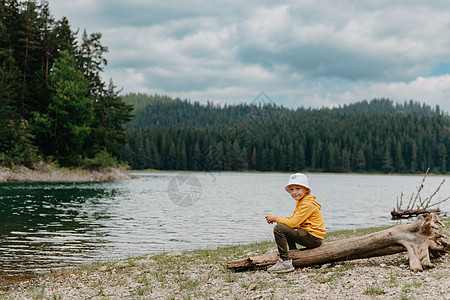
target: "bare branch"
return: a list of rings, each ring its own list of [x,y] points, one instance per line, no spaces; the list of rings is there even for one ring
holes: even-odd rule
[[[450,200],[450,197],[448,197],[438,202],[432,204],[428,206],[427,207],[427,208],[432,207],[436,205],[440,204],[448,200],[449,198]]]
[[[435,191],[429,198],[427,204],[426,202],[425,208],[428,208],[432,198],[435,196],[445,181],[445,179],[443,179],[443,180],[436,190]]]
[[[402,204],[403,192],[401,192],[400,199],[400,203],[397,207],[398,210],[400,210],[402,206]]]
[[[419,197],[419,203],[417,207],[418,209],[423,208],[424,205],[428,198],[428,197],[423,200],[421,199],[423,198]]]
[[[405,218],[409,218],[425,213],[433,213],[437,215],[444,213],[444,215],[447,213],[439,211],[439,208],[435,209],[429,209],[429,208],[440,204],[450,199],[450,197],[446,198],[435,203],[432,203],[433,197],[435,197],[441,188],[445,181],[445,179],[441,182],[434,192],[429,196],[423,199],[420,193],[421,193],[424,187],[424,183],[430,169],[429,167],[426,173],[419,185],[416,192],[413,192],[405,209],[402,209],[402,203],[403,191],[400,196],[400,202],[397,196],[397,210],[394,209],[391,213],[393,219]]]
[[[407,206],[406,209],[407,210],[411,209],[410,208],[411,203],[413,199],[415,193],[413,192],[411,196]]]
[[[416,198],[415,196],[414,201],[411,207],[411,209],[413,209],[417,200],[419,196],[421,191],[422,191],[424,184],[426,178],[430,169],[431,168],[428,168],[417,190]]]

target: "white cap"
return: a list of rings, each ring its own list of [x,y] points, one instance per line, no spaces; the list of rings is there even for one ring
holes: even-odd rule
[[[285,187],[285,190],[288,191],[288,187],[292,185],[299,185],[305,187],[310,190],[311,190],[308,183],[308,179],[304,174],[300,173],[296,173],[296,174],[291,175],[287,184]]]

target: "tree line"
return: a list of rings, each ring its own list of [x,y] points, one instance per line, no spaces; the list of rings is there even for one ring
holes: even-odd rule
[[[4,0],[0,2],[0,164],[9,166],[19,164],[32,166],[38,160],[47,159],[63,166],[93,165],[99,162],[114,163],[114,157],[118,155],[117,146],[124,141],[125,131],[122,125],[130,120],[132,107],[123,102],[112,81],[106,82],[100,77],[108,61],[103,57],[109,49],[101,43],[101,33],[87,34],[86,29],[81,35],[81,40],[77,39],[78,31],[73,31],[67,19],[56,20],[51,14],[48,1],[33,1]]]
[[[211,103],[206,104],[156,95],[130,94],[123,97],[124,102],[135,105],[134,117],[127,125],[128,136],[121,150],[120,158],[130,164],[133,169],[228,171],[250,170],[265,171],[289,171],[423,173],[429,166],[433,172],[447,173],[450,166],[448,159],[450,144],[450,119],[438,106],[435,108],[411,101],[399,105],[388,99],[375,99],[332,109],[325,108],[319,109],[304,108],[290,109],[268,103],[222,106]]]

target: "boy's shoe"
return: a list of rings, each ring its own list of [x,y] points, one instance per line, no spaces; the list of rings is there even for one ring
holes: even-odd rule
[[[294,271],[295,268],[293,266],[292,260],[282,261],[284,260],[280,259],[279,260],[276,264],[266,270],[271,273],[281,273],[290,272]]]

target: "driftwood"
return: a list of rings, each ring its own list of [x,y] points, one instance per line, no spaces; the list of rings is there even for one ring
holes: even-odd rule
[[[443,211],[442,211],[438,208],[434,209],[422,209],[402,210],[395,210],[391,211],[391,215],[393,220],[403,219],[407,219],[415,217],[421,214],[430,213],[444,217],[447,216],[447,212]]]
[[[437,257],[441,256],[448,250],[450,250],[450,238],[442,234],[439,230],[438,224],[444,226],[436,215],[428,214],[420,214],[413,222],[396,226],[382,231],[359,237],[355,237],[323,244],[322,246],[313,249],[289,250],[289,259],[292,259],[294,267],[303,267],[313,265],[317,265],[339,261],[349,260],[394,254],[405,251],[408,251],[410,270],[415,272],[422,271],[423,268],[432,267],[430,259],[430,252]],[[237,271],[242,271],[257,268],[266,268],[277,262],[279,258],[278,254],[267,254],[229,262],[227,268]]]
[[[440,204],[450,199],[450,197],[445,198],[432,203],[432,199],[438,192],[445,181],[445,178],[434,192],[429,196],[423,199],[422,200],[421,192],[424,186],[424,183],[430,169],[428,168],[424,176],[415,193],[413,192],[406,207],[407,208],[402,208],[403,204],[403,192],[400,196],[400,200],[397,196],[397,205],[396,209],[394,208],[391,212],[392,219],[399,219],[410,218],[415,217],[421,214],[429,213],[433,213],[439,215],[445,216],[448,214],[446,212],[442,211],[438,208],[433,209],[431,208]]]

